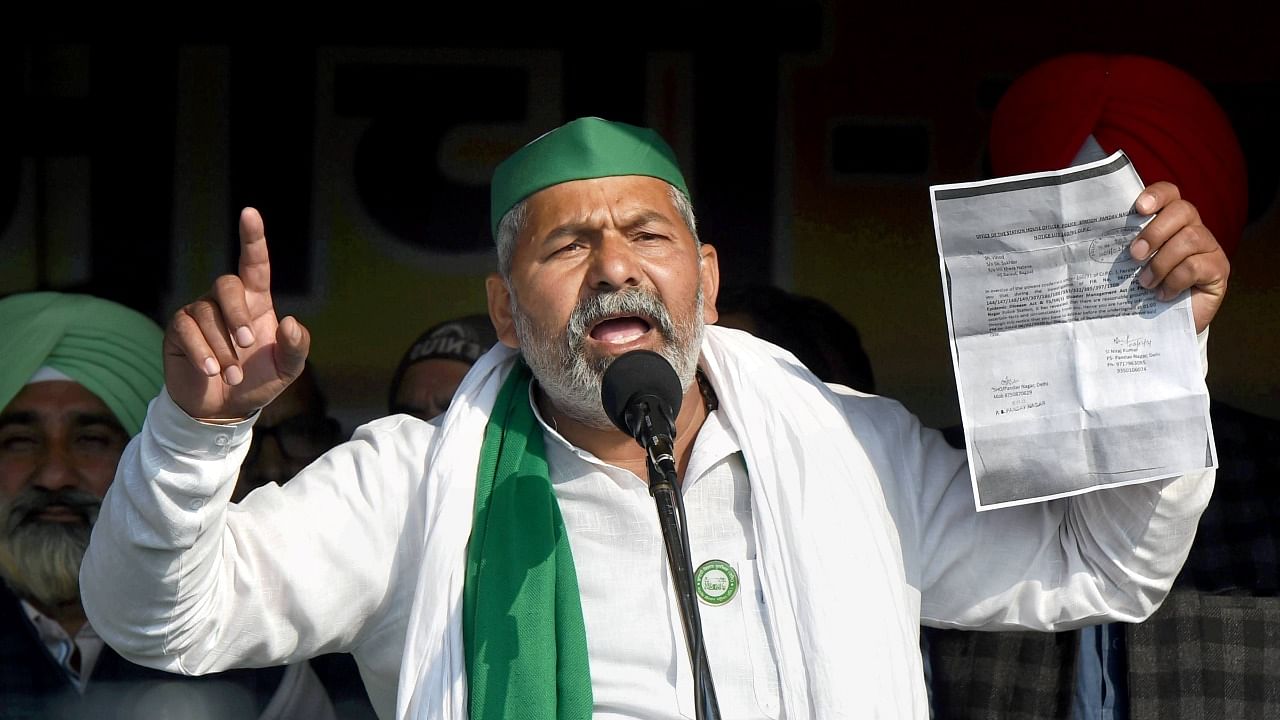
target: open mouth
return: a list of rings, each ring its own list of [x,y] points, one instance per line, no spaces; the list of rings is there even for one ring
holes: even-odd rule
[[[621,345],[634,341],[649,332],[653,327],[650,321],[641,317],[632,315],[607,318],[600,321],[591,327],[589,335],[592,339],[606,344]]]

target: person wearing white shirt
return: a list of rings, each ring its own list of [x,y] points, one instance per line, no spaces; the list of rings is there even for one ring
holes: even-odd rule
[[[398,415],[366,425],[283,487],[264,487],[235,507],[226,503],[257,412],[301,371],[311,338],[297,318],[277,319],[270,293],[270,264],[262,218],[251,208],[241,213],[241,269],[175,315],[166,332],[166,389],[150,407],[146,430],[127,449],[82,569],[87,611],[109,644],[137,662],[188,673],[296,660],[323,652],[352,651],[380,718],[540,717],[672,718],[693,716],[692,681],[647,486],[644,451],[611,423],[600,404],[600,376],[613,359],[636,348],[657,351],[673,366],[684,390],[674,445],[695,565],[719,573],[702,600],[708,655],[725,717],[924,717],[928,713],[918,647],[918,625],[1059,629],[1112,619],[1140,619],[1156,608],[1178,570],[1212,487],[1212,472],[989,513],[974,513],[965,459],[893,401],[821,383],[787,352],[737,331],[712,327],[719,281],[716,249],[698,240],[687,188],[669,147],[652,131],[585,117],[538,138],[498,167],[491,191],[500,269],[485,281],[499,343],[471,369],[445,415],[429,423]],[[1157,183],[1136,200],[1141,212],[1158,215],[1136,241],[1161,250],[1148,282],[1174,292],[1194,286],[1197,327],[1203,332],[1225,293],[1227,261],[1173,186]]]

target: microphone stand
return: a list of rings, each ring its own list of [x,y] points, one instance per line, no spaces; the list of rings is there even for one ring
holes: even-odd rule
[[[693,671],[697,720],[720,720],[721,716],[713,680],[706,655],[698,605],[693,588],[693,574],[683,499],[678,489],[674,453],[669,436],[654,434],[650,426],[650,433],[645,433],[650,492],[656,503],[670,570],[676,588],[686,642]]]

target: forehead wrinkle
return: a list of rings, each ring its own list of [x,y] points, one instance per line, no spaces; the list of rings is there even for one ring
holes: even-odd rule
[[[663,224],[669,226],[673,225],[672,220],[658,210],[640,208],[619,212],[612,209],[608,210],[612,220],[612,225],[625,232],[650,224]],[[602,229],[603,223],[594,222],[590,219],[572,221],[560,225],[550,231],[543,240],[547,241],[564,237],[575,237],[597,233]]]
[[[571,238],[598,233],[599,229],[596,225],[589,222],[581,221],[572,221],[560,225],[554,228],[538,241],[543,243],[564,238]]]
[[[671,217],[678,215],[678,211],[672,204],[669,196],[670,186],[661,180],[653,180],[654,184],[632,182],[627,187],[620,187],[608,181],[619,180],[652,180],[648,178],[624,177],[596,178],[569,182],[564,185],[580,185],[583,191],[571,200],[566,201],[556,190],[559,186],[553,186],[531,196],[526,201],[533,216],[539,215],[544,203],[553,195],[559,197],[557,212],[569,213],[569,219],[557,226],[556,231],[562,228],[587,229],[602,228],[611,222],[616,228],[637,224],[637,215],[646,215],[644,219],[672,222]],[[662,207],[653,207],[654,202],[662,202]]]

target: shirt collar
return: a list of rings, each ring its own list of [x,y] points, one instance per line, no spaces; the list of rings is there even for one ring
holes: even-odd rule
[[[98,655],[102,641],[87,621],[81,627],[74,638],[70,637],[60,623],[41,612],[25,599],[20,599],[23,610],[37,632],[41,642],[76,686],[82,691]],[[80,668],[78,672],[71,667],[71,657],[77,645],[81,649]]]
[[[686,485],[691,485],[708,469],[725,458],[741,450],[737,436],[716,404],[708,414],[694,442],[689,461],[689,466],[684,469],[684,476],[687,480]],[[529,402],[537,422],[541,425],[545,438],[565,448],[579,458],[594,465],[613,466],[586,450],[578,447],[566,440],[552,424],[548,423],[541,413],[535,395],[535,381],[529,384]]]

